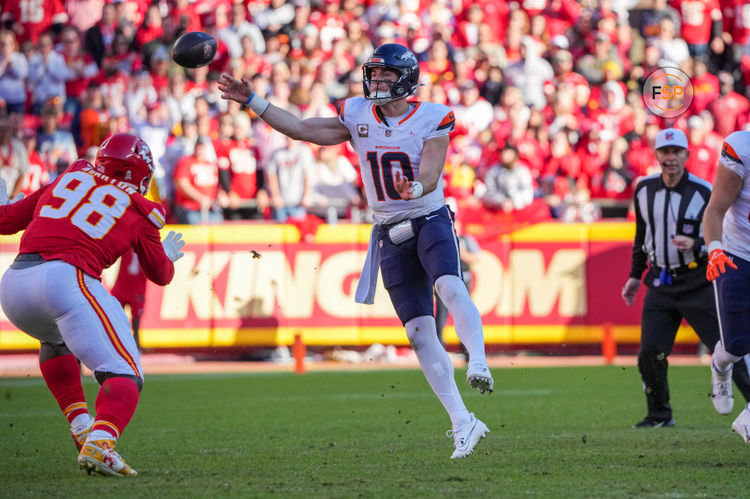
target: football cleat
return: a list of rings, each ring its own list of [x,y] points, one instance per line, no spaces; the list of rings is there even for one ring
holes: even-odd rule
[[[460,458],[464,458],[471,454],[476,445],[489,431],[488,427],[481,421],[476,418],[473,413],[470,413],[471,419],[466,423],[452,429],[446,432],[446,437],[454,437],[454,442],[455,450],[450,459]]]
[[[711,365],[711,396],[713,405],[715,409],[719,414],[726,415],[732,412],[734,401],[733,394],[733,390],[731,378],[732,368],[731,363],[727,372],[723,373],[719,372],[712,360]]]
[[[486,363],[475,362],[477,363],[470,363],[467,372],[467,383],[473,388],[478,389],[480,393],[493,392],[494,385],[494,381]]]
[[[639,422],[633,425],[633,428],[650,428],[671,427],[675,426],[676,423],[674,419],[671,418],[667,419],[659,419],[648,416]]]
[[[127,465],[122,457],[114,450],[115,444],[115,440],[106,439],[104,440],[95,440],[87,439],[77,459],[80,469],[86,470],[89,475],[93,471],[103,475],[114,476],[136,476],[137,472]]]
[[[750,443],[750,408],[746,407],[739,415],[733,423],[731,428],[740,435],[746,443]]]
[[[90,433],[93,426],[95,419],[89,415],[89,420],[81,426],[75,428],[71,428],[70,432],[74,442],[79,452],[80,452],[87,438]]]

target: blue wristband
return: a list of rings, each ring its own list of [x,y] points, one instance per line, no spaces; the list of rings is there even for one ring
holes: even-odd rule
[[[255,92],[252,92],[248,99],[246,101],[244,105],[246,107],[250,105],[250,103],[255,96],[256,95]]]

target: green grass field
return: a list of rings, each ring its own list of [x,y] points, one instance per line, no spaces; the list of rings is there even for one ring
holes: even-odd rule
[[[636,430],[630,426],[645,415],[645,402],[636,368],[611,367],[496,369],[496,392],[485,397],[460,384],[466,403],[492,430],[466,460],[449,460],[453,441],[443,435],[450,423],[419,370],[315,372],[301,376],[287,373],[148,376],[138,411],[120,441],[118,450],[140,475],[132,479],[90,476],[76,468],[76,453],[64,419],[40,378],[0,379],[0,496],[131,497],[520,497],[748,497],[750,449],[729,427],[743,404],[739,398],[732,416],[716,415],[708,397],[709,367],[671,367],[670,378],[676,428]],[[89,377],[84,384],[92,407],[96,386]],[[465,370],[456,369],[461,380]]]

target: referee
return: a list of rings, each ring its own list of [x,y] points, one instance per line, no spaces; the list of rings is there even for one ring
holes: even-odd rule
[[[691,325],[705,345],[712,349],[720,338],[713,287],[706,279],[707,257],[702,235],[702,217],[711,193],[711,184],[685,170],[685,164],[689,157],[687,138],[681,130],[671,128],[659,131],[655,140],[655,153],[662,170],[661,174],[652,174],[639,181],[634,194],[636,228],[630,275],[622,290],[622,297],[628,306],[633,305],[644,271],[648,268],[644,281],[648,288],[644,302],[641,323],[641,338],[638,356],[638,366],[647,400],[647,415],[643,420],[635,424],[635,428],[674,426],[667,379],[668,357],[673,347],[677,331],[683,318]],[[750,399],[750,378],[746,364],[742,360],[733,371],[733,379],[746,399]]]

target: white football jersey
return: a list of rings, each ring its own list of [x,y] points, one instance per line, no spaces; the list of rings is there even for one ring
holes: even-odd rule
[[[739,194],[725,215],[723,226],[723,245],[726,250],[746,260],[750,260],[750,195],[750,131],[739,131],[728,135],[723,143],[720,160],[721,164],[740,176],[743,180],[743,185]]]
[[[444,203],[442,177],[435,190],[415,200],[402,200],[395,189],[395,173],[399,172],[410,179],[418,178],[423,147],[426,140],[449,134],[455,127],[454,113],[447,107],[439,104],[420,102],[412,102],[408,115],[398,118],[385,117],[373,103],[361,97],[354,97],[346,100],[339,114],[339,121],[350,130],[352,145],[359,159],[362,178],[369,206],[373,209],[375,223],[388,224],[428,214],[441,208]]]

